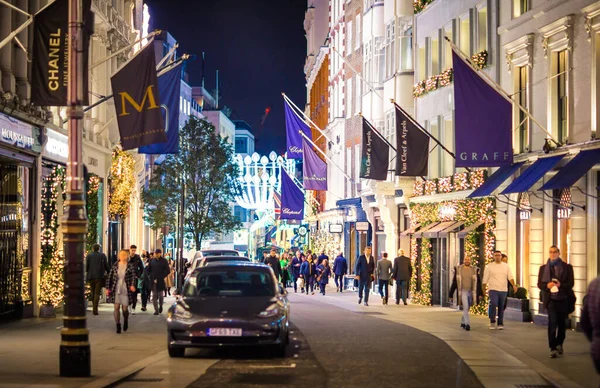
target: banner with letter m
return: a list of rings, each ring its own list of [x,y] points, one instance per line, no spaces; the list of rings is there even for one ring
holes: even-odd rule
[[[118,124],[123,151],[157,143],[166,143],[167,137],[162,116],[154,49],[154,44],[149,44],[133,58],[119,71],[111,79]]]

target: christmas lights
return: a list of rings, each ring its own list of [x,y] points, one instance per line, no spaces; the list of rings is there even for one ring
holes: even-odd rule
[[[86,196],[86,210],[88,218],[88,228],[86,238],[86,253],[91,252],[93,246],[98,240],[98,227],[99,199],[100,178],[94,174],[90,174],[88,180]]]
[[[413,0],[413,4],[414,14],[420,13],[420,12],[424,10],[427,6],[428,5],[434,1],[435,0]]]
[[[413,96],[416,98],[420,97],[425,94],[426,94],[426,81],[420,81],[413,85]]]
[[[452,177],[446,177],[442,178],[438,178],[438,189],[440,193],[448,193],[452,192],[453,187],[452,184]]]
[[[462,173],[458,173],[454,174],[453,179],[454,187],[456,191],[468,190],[470,187],[467,171]]]
[[[430,92],[437,89],[438,87],[438,75],[435,75],[428,77],[426,81],[425,82],[425,88],[426,92]]]
[[[130,207],[130,201],[133,190],[135,186],[134,160],[131,154],[117,148],[113,151],[112,158],[112,162],[110,172],[109,209],[109,214],[112,219],[121,218],[125,218],[129,215]]]
[[[485,50],[475,54],[471,57],[471,61],[473,65],[475,68],[480,70],[488,66],[488,52]]]
[[[438,76],[439,83],[439,87],[444,87],[450,85],[450,84],[453,80],[453,70],[454,69],[451,68],[447,69]]]
[[[484,170],[475,170],[477,171],[472,171],[469,175],[469,179],[470,185],[472,189],[476,189],[480,187],[484,182],[487,176],[487,172]]]
[[[424,194],[424,181],[422,180],[416,180],[414,181],[413,190],[413,196],[420,196]]]
[[[432,195],[436,193],[437,191],[437,181],[435,180],[429,180],[425,181],[425,187],[424,189],[425,195]]]
[[[51,305],[55,308],[59,307],[63,301],[64,289],[64,267],[65,263],[64,258],[58,251],[55,251],[53,257],[45,270],[43,271],[40,284],[40,294],[39,299],[42,305]]]

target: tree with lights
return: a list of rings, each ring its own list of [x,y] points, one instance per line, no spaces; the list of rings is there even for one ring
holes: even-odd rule
[[[193,236],[196,247],[200,247],[203,240],[211,234],[228,233],[238,228],[239,223],[232,215],[231,203],[235,201],[233,181],[238,177],[238,168],[234,161],[234,149],[227,139],[220,137],[211,123],[203,119],[192,117],[179,132],[180,140],[180,149],[178,154],[168,155],[165,160],[156,170],[147,190],[143,192],[145,220],[156,228],[174,225],[174,216],[177,206],[181,201],[182,187],[185,187],[185,204],[184,215],[185,233]]]

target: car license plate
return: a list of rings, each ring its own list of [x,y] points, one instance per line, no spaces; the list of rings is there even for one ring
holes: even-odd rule
[[[239,337],[242,336],[242,329],[240,328],[209,328],[208,333],[209,336]]]

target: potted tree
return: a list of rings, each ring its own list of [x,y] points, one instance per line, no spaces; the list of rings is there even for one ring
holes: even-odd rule
[[[52,318],[56,317],[56,309],[63,303],[64,289],[64,257],[57,251],[55,251],[53,256],[47,266],[42,270],[40,286],[40,295],[39,300],[41,305],[40,310],[40,317],[47,318]]]
[[[531,322],[531,314],[530,309],[529,300],[527,296],[527,289],[519,286],[516,292],[510,286],[507,300],[507,304],[505,312],[505,318],[518,321],[525,322]]]

